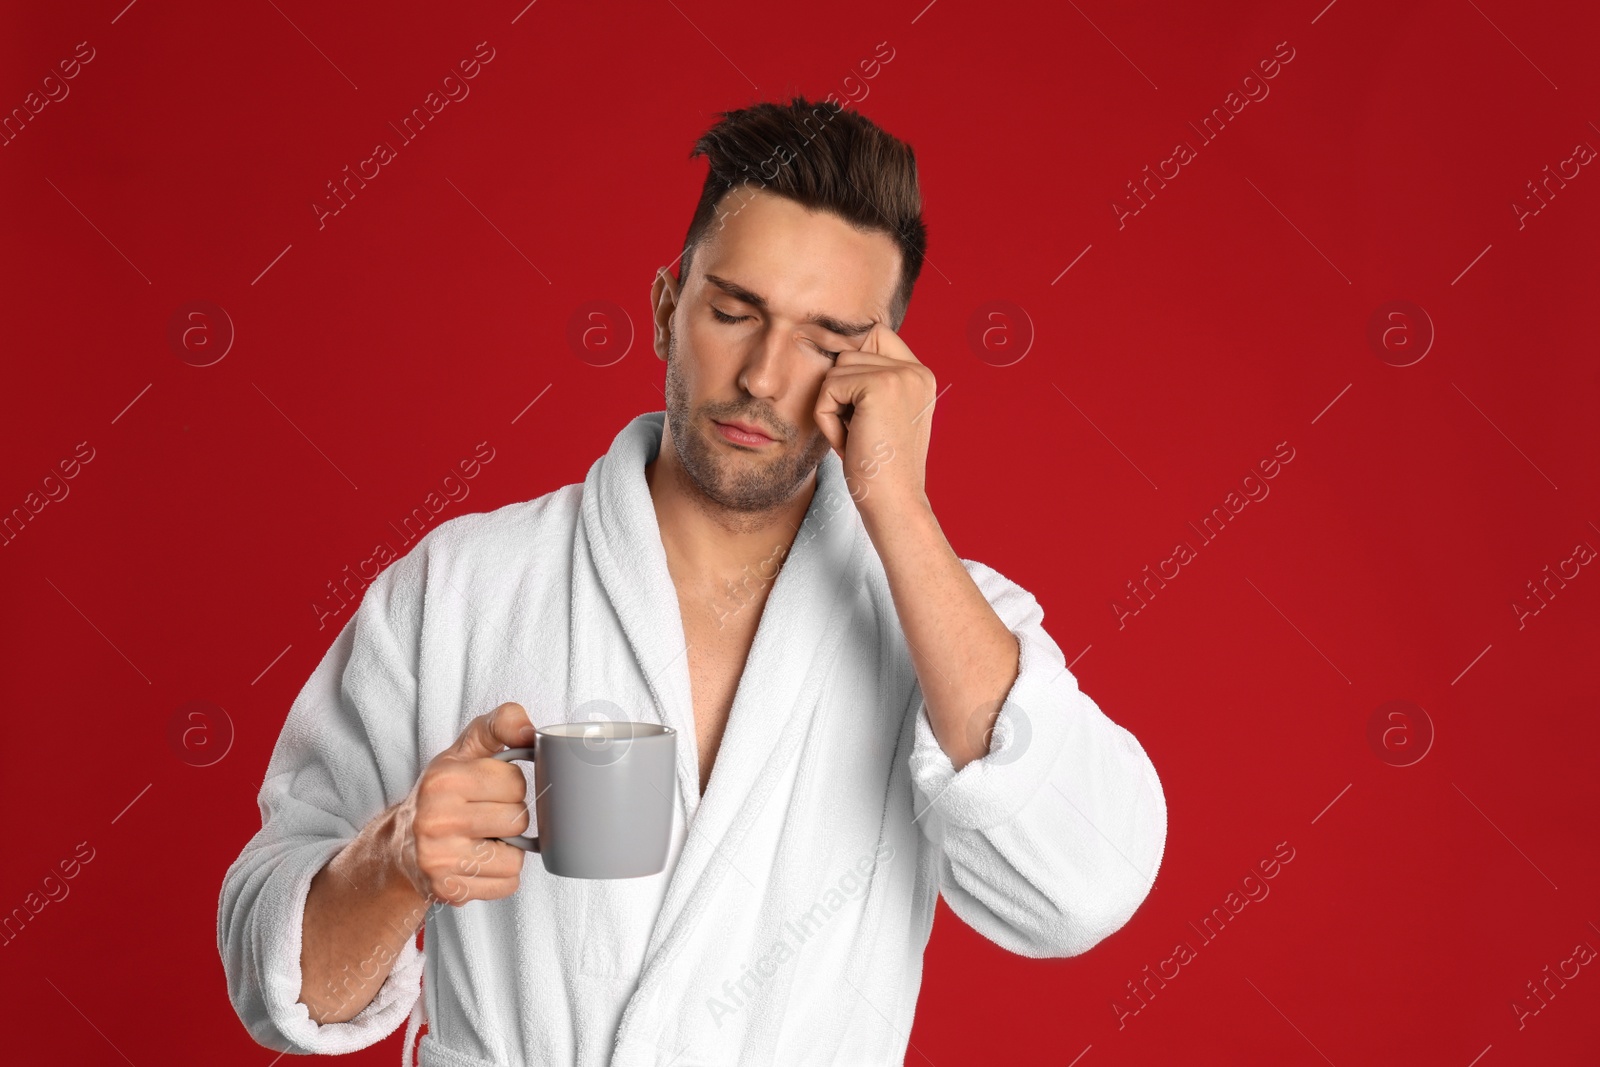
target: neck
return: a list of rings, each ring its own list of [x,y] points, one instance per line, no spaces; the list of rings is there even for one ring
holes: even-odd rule
[[[817,472],[813,470],[788,502],[763,512],[737,511],[723,507],[707,497],[682,468],[665,427],[658,455],[645,465],[645,478],[650,492],[670,570],[675,580],[687,579],[719,580],[770,560],[778,563],[787,556],[815,493]]]

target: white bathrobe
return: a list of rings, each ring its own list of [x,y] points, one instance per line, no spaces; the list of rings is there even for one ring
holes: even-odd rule
[[[445,521],[374,581],[291,707],[258,795],[263,825],[224,876],[217,938],[234,1009],[259,1044],[296,1053],[346,1053],[381,1041],[407,1019],[429,1023],[418,1051],[422,1067],[902,1064],[938,896],[986,939],[1025,957],[1081,954],[1124,925],[1151,890],[1165,846],[1167,807],[1157,774],[1141,745],[1079,689],[1031,594],[980,562],[962,563],[1020,646],[1020,672],[1004,702],[987,756],[956,770],[933,734],[884,571],[831,451],[824,456],[807,516],[772,584],[705,794],[701,796],[684,628],[643,469],[662,444],[663,411],[633,418],[582,481],[525,502]],[[673,843],[665,871],[640,879],[584,880],[554,877],[529,853],[514,895],[429,911],[421,949],[408,941],[374,1000],[349,1022],[317,1025],[299,1001],[302,915],[311,877],[377,813],[406,796],[430,759],[454,741],[471,719],[509,700],[523,704],[536,724],[591,718],[597,699],[616,706],[613,715],[668,725],[679,733]]]

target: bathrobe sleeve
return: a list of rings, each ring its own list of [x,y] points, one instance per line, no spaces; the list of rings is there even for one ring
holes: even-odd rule
[[[397,952],[392,970],[370,1004],[347,1022],[318,1025],[300,1002],[302,921],[311,878],[376,815],[408,793],[417,773],[417,659],[423,551],[422,545],[378,575],[293,703],[274,748],[258,798],[262,825],[224,876],[219,902],[218,941],[232,1006],[254,1040],[270,1049],[305,1054],[341,1054],[370,1046],[393,1032],[408,1016],[418,998],[424,958],[413,937]]]
[[[1078,686],[1058,646],[1042,627],[1043,611],[1031,594],[980,562],[962,560],[970,576],[1019,643],[1019,672],[1003,703],[985,756],[956,770],[932,730],[919,683],[912,694],[916,718],[911,764],[916,824],[937,851],[940,891],[953,911],[972,928],[1008,951],[1030,957],[1062,957],[1082,954],[1125,924],[1151,891],[1164,850],[1167,822],[1164,794],[1154,766],[1132,733],[1111,721]]]

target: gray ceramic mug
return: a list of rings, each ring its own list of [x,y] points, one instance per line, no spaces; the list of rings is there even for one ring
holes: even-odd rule
[[[663,871],[669,849],[674,806],[676,730],[659,724],[615,720],[559,723],[537,728],[533,747],[508,749],[492,756],[499,761],[532,760],[535,768],[535,810],[539,836],[498,838],[506,843],[539,854],[551,875],[576,878],[625,878],[651,875]]]

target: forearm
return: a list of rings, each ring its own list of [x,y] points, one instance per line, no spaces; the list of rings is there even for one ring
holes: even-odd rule
[[[302,983],[300,1001],[306,1005],[313,1020],[320,1024],[348,1021],[370,1003],[386,979],[406,942],[412,939],[424,919],[429,903],[400,871],[395,859],[396,809],[392,807],[369,822],[358,836],[313,877],[304,911],[301,958]]]
[[[945,538],[925,497],[915,503],[879,511],[884,518],[865,521],[884,566],[899,620],[907,641],[934,733],[956,770],[988,753],[988,731],[1018,674],[1020,650],[1016,639],[994,611]]]

